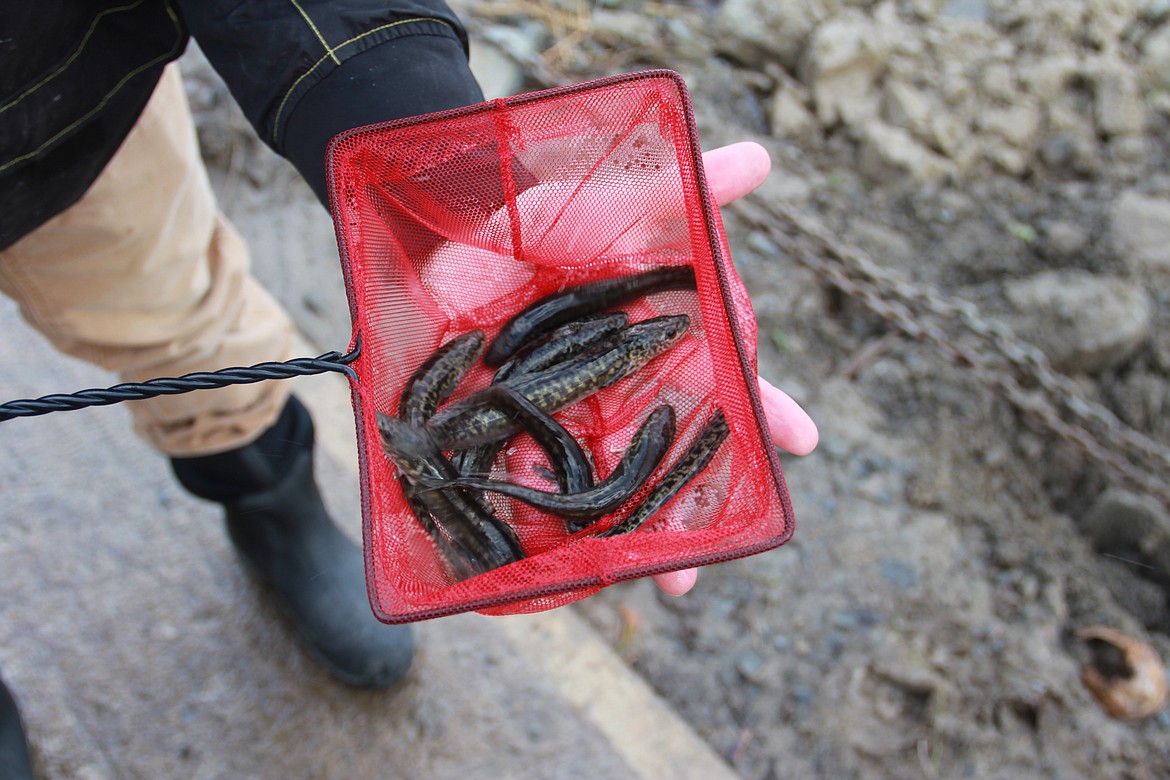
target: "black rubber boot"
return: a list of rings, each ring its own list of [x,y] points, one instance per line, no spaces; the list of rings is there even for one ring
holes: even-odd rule
[[[16,703],[6,686],[0,680],[0,778],[7,780],[35,780],[27,741]]]
[[[252,444],[230,452],[200,458],[173,458],[171,464],[180,483],[195,495],[224,504],[228,533],[241,560],[255,577],[272,587],[313,656],[336,677],[352,686],[384,689],[405,676],[414,654],[410,627],[383,625],[372,615],[366,592],[362,551],[335,525],[327,513],[313,476],[313,425],[306,408],[293,397],[276,424]]]

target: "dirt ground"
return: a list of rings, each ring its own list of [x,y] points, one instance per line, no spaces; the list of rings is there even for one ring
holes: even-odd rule
[[[1127,542],[1126,514],[1101,496],[1125,487],[1116,476],[935,344],[911,339],[855,296],[834,287],[733,206],[724,215],[733,257],[751,292],[760,327],[760,373],[799,399],[819,423],[823,440],[812,457],[783,460],[799,524],[793,541],[776,551],[706,569],[690,596],[667,598],[644,581],[615,586],[574,607],[745,777],[1170,778],[1170,716],[1119,720],[1106,713],[1080,680],[1089,653],[1077,630],[1100,623],[1147,642],[1170,659],[1170,616],[1167,611],[1166,508],[1155,503],[1145,515],[1149,533]],[[776,170],[751,201],[784,204],[907,281],[936,288],[941,300],[970,302],[1034,340],[1080,393],[1163,446],[1170,442],[1170,262],[1142,260],[1125,236],[1126,195],[1145,199],[1156,219],[1169,196],[1167,5],[1159,2],[965,3],[784,2],[785,17],[761,0],[564,2],[462,3],[478,44],[493,47],[516,63],[522,90],[646,67],[676,68],[689,83],[704,148],[750,138],[769,148]],[[1088,298],[1060,298],[1087,280]],[[1151,475],[1165,487],[1169,465]],[[1150,502],[1139,490],[1122,501]]]

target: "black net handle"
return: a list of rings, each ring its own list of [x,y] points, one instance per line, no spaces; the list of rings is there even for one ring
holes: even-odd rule
[[[343,355],[335,350],[314,358],[298,358],[282,362],[266,362],[247,367],[235,367],[209,372],[196,372],[173,378],[158,378],[139,383],[125,383],[106,388],[89,389],[69,394],[54,394],[35,399],[18,400],[0,404],[0,422],[20,417],[32,417],[59,411],[69,411],[88,407],[111,405],[125,401],[138,400],[167,395],[174,395],[202,389],[209,389],[332,372],[342,373],[357,382],[357,375],[349,365],[360,355],[360,339],[350,353]]]

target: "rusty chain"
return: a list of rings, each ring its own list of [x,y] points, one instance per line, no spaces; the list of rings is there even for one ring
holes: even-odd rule
[[[983,317],[973,302],[946,296],[936,289],[910,281],[879,265],[857,248],[847,246],[809,218],[781,205],[751,197],[735,202],[732,210],[798,262],[911,338],[931,344],[952,362],[969,368],[1011,404],[1034,419],[1126,485],[1154,497],[1170,508],[1170,449],[1133,429],[1102,405],[1085,398],[1073,380],[1055,371],[1041,350],[1017,338],[1005,324]]]

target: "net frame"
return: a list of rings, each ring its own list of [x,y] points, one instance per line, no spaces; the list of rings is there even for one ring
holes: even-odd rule
[[[683,77],[671,71],[653,69],[346,131],[331,141],[327,157],[329,190],[353,329],[351,345],[362,344],[350,383],[357,427],[367,585],[373,613],[384,623],[403,623],[474,610],[490,614],[540,611],[570,603],[615,582],[757,554],[786,543],[794,530],[794,518],[779,459],[770,438],[756,383],[756,328],[747,293],[732,266],[720,214],[708,188],[690,100]],[[642,316],[691,307],[701,324],[704,349],[718,338],[725,346],[711,362],[705,401],[680,416],[679,435],[668,459],[677,458],[717,401],[727,413],[735,453],[749,453],[757,489],[750,497],[723,496],[723,505],[740,502],[734,518],[722,517],[716,527],[680,528],[599,539],[578,534],[522,560],[463,581],[451,581],[437,555],[417,554],[429,542],[407,508],[380,445],[374,413],[395,411],[398,391],[410,370],[435,346],[493,316],[487,336],[534,297],[523,283],[499,300],[455,314],[431,302],[414,306],[427,295],[407,268],[421,264],[419,254],[435,250],[426,231],[479,250],[487,243],[501,274],[515,271],[508,259],[537,265],[533,278],[586,279],[679,261],[676,253],[645,246],[618,253],[620,261],[596,257],[569,263],[569,271],[541,260],[540,240],[532,241],[524,193],[540,191],[542,162],[524,154],[539,145],[532,138],[573,138],[619,138],[648,123],[657,126],[678,170],[681,214],[673,229],[685,231],[683,261],[695,269],[697,296],[685,302],[681,293],[658,293]],[[644,377],[637,409],[661,399],[644,388],[668,382],[673,366],[670,353],[656,359],[650,385]],[[421,214],[453,215],[452,227],[416,226]],[[486,239],[468,226],[482,217],[498,229]],[[469,375],[470,390],[487,382],[483,371]],[[603,212],[609,207],[603,199],[577,206]],[[427,328],[431,318],[446,322],[439,337]],[[614,391],[624,400],[637,392],[619,383]],[[453,159],[458,175],[453,179],[433,174],[451,167]],[[552,157],[575,150],[571,142],[553,148]],[[378,337],[390,329],[399,335],[393,346]],[[630,107],[611,116],[597,106]],[[507,218],[493,221],[485,203]],[[401,343],[412,357],[393,357]],[[382,176],[409,170],[391,183]],[[394,307],[381,297],[392,287]],[[668,545],[658,543],[676,535],[685,538]]]

